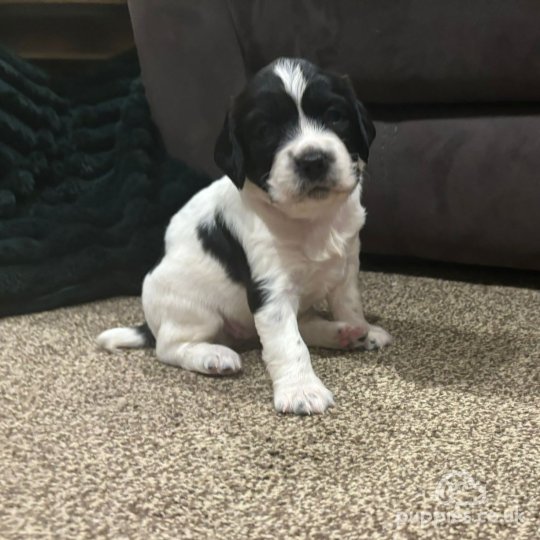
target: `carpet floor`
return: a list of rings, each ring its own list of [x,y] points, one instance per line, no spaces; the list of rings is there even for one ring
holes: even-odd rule
[[[336,396],[336,407],[325,415],[309,417],[280,416],[272,409],[272,388],[257,350],[243,354],[244,372],[238,377],[212,378],[161,365],[149,349],[111,355],[95,348],[93,339],[100,331],[114,325],[142,321],[137,298],[115,299],[49,312],[0,320],[0,538],[225,539],[229,540],[299,538],[319,539],[438,538],[532,539],[540,537],[540,293],[530,289],[454,282],[428,278],[365,272],[362,277],[368,316],[390,331],[396,341],[390,348],[378,353],[312,351],[314,369]]]

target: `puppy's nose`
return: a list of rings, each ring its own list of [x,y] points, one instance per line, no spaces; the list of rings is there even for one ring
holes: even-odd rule
[[[300,175],[312,181],[320,179],[327,173],[330,161],[328,154],[319,150],[309,150],[296,157],[295,161],[297,169]]]

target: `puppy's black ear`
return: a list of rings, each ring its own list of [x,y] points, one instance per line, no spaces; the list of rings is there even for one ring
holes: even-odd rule
[[[369,149],[376,135],[376,130],[369,114],[363,104],[357,99],[352,82],[348,76],[343,76],[342,80],[345,85],[348,98],[354,105],[358,130],[360,139],[358,142],[359,147],[358,152],[362,160],[367,163],[369,153]]]
[[[243,187],[245,179],[244,160],[243,152],[235,132],[236,132],[233,115],[230,110],[227,114],[223,127],[217,139],[214,151],[214,159],[216,164],[235,184],[240,189]]]
[[[367,162],[370,147],[376,135],[376,131],[374,123],[373,123],[369,114],[362,103],[358,100],[355,101],[357,118],[362,138],[365,148],[365,158],[360,152],[360,156],[364,162]]]

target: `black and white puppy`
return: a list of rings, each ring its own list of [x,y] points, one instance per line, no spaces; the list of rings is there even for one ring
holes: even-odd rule
[[[366,214],[360,202],[362,176],[375,130],[363,106],[358,102],[348,78],[327,73],[303,59],[279,59],[257,73],[233,103],[215,147],[215,161],[227,175],[197,194],[172,218],[165,235],[165,257],[144,279],[142,299],[146,322],[142,327],[110,329],[98,336],[98,343],[106,349],[143,346],[155,341],[157,356],[162,362],[207,374],[227,374],[241,370],[241,358],[229,345],[259,336],[263,351],[262,356],[273,382],[275,407],[279,412],[303,414],[322,413],[333,404],[333,396],[312,369],[308,346],[342,349],[361,348],[372,350],[391,343],[388,332],[365,321],[358,284],[360,233]],[[314,308],[326,299],[333,321],[320,316]]]

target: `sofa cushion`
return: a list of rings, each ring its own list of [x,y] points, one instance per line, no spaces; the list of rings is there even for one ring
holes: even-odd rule
[[[279,55],[303,55],[333,70],[351,73],[359,94],[379,121],[370,164],[371,176],[364,189],[368,216],[363,250],[390,255],[408,255],[447,261],[540,269],[537,238],[540,162],[539,140],[540,110],[507,104],[504,109],[488,102],[539,101],[540,84],[540,25],[536,24],[540,4],[529,0],[504,1],[496,0],[459,1],[412,0],[407,2],[330,0],[264,0],[244,1],[129,0],[143,77],[152,111],[171,154],[216,176],[221,173],[213,163],[213,148],[230,98],[242,88],[249,73]],[[467,109],[463,102],[487,102]]]
[[[244,0],[228,0],[247,68],[252,72],[279,56],[301,56],[351,76],[362,99],[376,103],[416,103],[537,101],[540,97],[540,5],[537,0],[447,0],[443,1],[425,0],[394,1],[390,0],[263,0],[248,2]]]
[[[520,111],[497,108],[477,110],[473,117],[471,110],[454,111],[440,110],[420,117],[421,110],[406,114],[397,119],[377,122],[377,136],[370,157],[369,174],[365,182],[363,199],[368,211],[366,227],[362,234],[364,252],[420,257],[434,260],[540,270],[540,183],[538,175],[540,148],[540,107]]]
[[[147,96],[154,120],[158,126],[168,151],[173,156],[185,160],[188,164],[217,176],[218,171],[213,161],[213,149],[215,140],[223,123],[230,99],[240,91],[246,79],[244,62],[226,1],[204,0],[191,1],[187,0],[129,0],[129,8]]]

